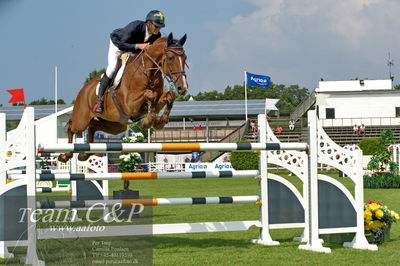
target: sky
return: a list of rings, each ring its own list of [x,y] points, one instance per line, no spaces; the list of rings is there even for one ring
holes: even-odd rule
[[[177,39],[186,33],[188,37],[185,46],[189,68],[187,72],[190,94],[214,90],[222,92],[228,86],[244,83],[244,71],[270,76],[274,84],[297,85],[313,90],[321,78],[325,80],[376,79],[389,78],[388,53],[394,63],[391,70],[395,85],[400,83],[399,69],[400,59],[400,20],[398,16],[400,9],[400,0],[203,0],[199,1],[171,0],[134,1],[128,0],[0,0],[0,103],[7,107],[10,96],[6,90],[24,88],[27,103],[42,98],[55,99],[55,66],[58,70],[58,98],[72,103],[90,71],[106,68],[109,36],[114,29],[123,27],[133,20],[144,20],[149,10],[158,9],[166,15],[166,26],[160,33],[167,35],[172,32]]]

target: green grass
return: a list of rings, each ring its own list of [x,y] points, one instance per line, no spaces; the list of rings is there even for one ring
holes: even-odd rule
[[[393,224],[391,231],[391,241],[381,244],[377,252],[344,248],[340,244],[330,243],[324,243],[324,246],[332,248],[332,254],[322,254],[298,249],[299,243],[291,241],[292,237],[301,235],[302,229],[271,230],[271,235],[274,240],[280,241],[281,245],[277,246],[263,246],[250,243],[252,239],[258,238],[259,230],[253,227],[247,231],[233,232],[205,233],[165,235],[154,236],[152,244],[153,248],[153,264],[158,265],[325,265],[399,265],[398,250],[400,246],[400,224]],[[258,195],[258,179],[191,179],[131,181],[130,189],[140,191],[141,196],[168,197],[224,196],[245,195]],[[153,223],[169,223],[192,222],[252,220],[258,219],[258,206],[254,204],[227,204],[225,205],[217,205],[159,206],[153,207]],[[380,201],[391,209],[400,212],[400,190],[392,189],[364,189],[364,200]],[[122,189],[122,181],[110,181],[110,192]],[[284,171],[280,173],[286,177],[298,187],[302,186],[296,177],[288,177]],[[339,178],[346,187],[352,187],[349,179]],[[338,177],[337,172],[332,172],[327,174],[333,177]]]

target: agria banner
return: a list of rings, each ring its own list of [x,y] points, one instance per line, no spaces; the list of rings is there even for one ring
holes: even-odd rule
[[[217,170],[221,171],[226,170],[236,170],[232,167],[231,163],[227,162],[228,163],[185,163],[185,172],[200,171],[213,171]]]
[[[250,86],[257,86],[264,87],[268,87],[270,82],[270,77],[268,76],[259,75],[248,72],[246,72],[246,84]]]

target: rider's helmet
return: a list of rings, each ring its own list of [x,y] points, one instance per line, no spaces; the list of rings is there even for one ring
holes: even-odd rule
[[[161,28],[165,27],[165,17],[163,13],[157,10],[153,10],[149,12],[146,17],[146,21],[150,21],[151,22],[155,25]]]

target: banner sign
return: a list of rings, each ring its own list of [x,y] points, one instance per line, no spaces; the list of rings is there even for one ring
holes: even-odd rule
[[[200,171],[214,171],[219,170],[217,171],[230,170],[236,170],[232,167],[231,163],[185,163],[185,172]]]
[[[264,87],[268,87],[270,82],[270,77],[268,76],[259,75],[250,73],[251,72],[246,72],[246,84],[250,86],[257,86]]]

